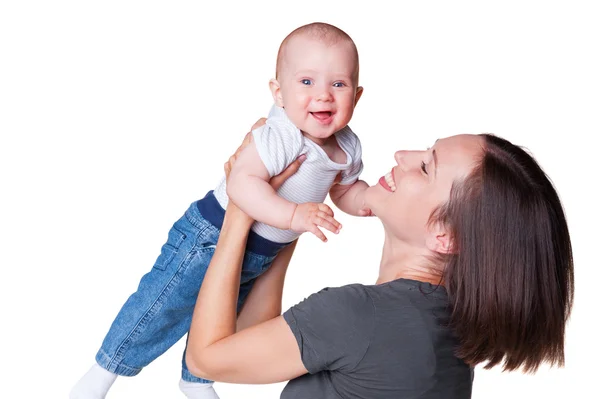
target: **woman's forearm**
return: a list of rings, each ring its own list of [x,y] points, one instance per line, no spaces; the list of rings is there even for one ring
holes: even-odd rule
[[[252,221],[239,211],[231,212],[228,207],[215,251],[202,284],[195,308],[190,329],[187,350],[189,355],[193,357],[197,355],[199,351],[218,341],[235,333],[237,316],[236,312],[242,263],[248,234]]]
[[[268,270],[257,279],[240,312],[237,318],[237,332],[257,324],[273,319],[281,314],[282,296],[285,277],[287,269],[297,243],[297,240],[284,248],[277,256]]]
[[[269,321],[246,329],[236,334],[237,305],[242,264],[249,231],[254,220],[237,207],[235,200],[231,200],[228,205],[217,245],[200,290],[192,319],[188,340],[185,360],[190,371],[196,375],[215,380],[217,379],[234,382],[273,382],[291,378],[306,373],[300,358],[297,345],[293,335],[281,317]],[[297,171],[305,157],[300,157],[280,174],[269,181],[274,190],[282,185],[285,180]],[[233,162],[249,171],[254,163],[248,162],[244,167],[243,146],[241,146],[225,165],[225,174],[231,179]],[[289,258],[282,258],[279,262],[286,261],[271,276],[269,286],[282,286],[283,282],[275,281],[284,278]],[[286,373],[286,365],[290,366]],[[256,375],[259,370],[262,375]],[[289,250],[293,251],[293,244]]]

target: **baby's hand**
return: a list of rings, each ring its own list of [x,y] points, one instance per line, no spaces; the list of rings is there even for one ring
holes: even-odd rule
[[[369,208],[363,207],[365,208],[361,208],[358,212],[358,216],[365,217],[375,216],[375,215]]]
[[[356,197],[356,203],[358,203],[358,216],[364,217],[375,216],[374,214],[369,207],[366,206],[365,197],[366,188],[368,188],[368,186],[366,186],[363,190],[358,193]]]
[[[291,230],[298,232],[311,232],[314,234],[324,242],[327,242],[327,238],[318,226],[322,227],[336,234],[340,232],[342,225],[333,217],[334,213],[330,207],[322,203],[305,203],[297,205],[291,220]]]

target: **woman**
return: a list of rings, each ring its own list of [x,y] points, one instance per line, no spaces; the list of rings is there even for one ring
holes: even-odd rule
[[[188,342],[186,360],[191,373],[213,380],[242,383],[267,383],[290,380],[281,398],[469,398],[471,393],[473,366],[482,362],[489,368],[501,363],[506,370],[535,371],[542,362],[560,365],[564,363],[564,331],[573,300],[573,266],[570,238],[562,206],[552,185],[535,160],[521,148],[493,135],[460,135],[439,140],[427,151],[397,151],[394,156],[397,165],[366,193],[366,205],[380,219],[386,232],[378,280],[374,286],[356,285],[322,290],[279,316],[283,278],[293,247],[277,259],[277,263],[259,280],[240,315],[236,333],[236,303],[244,245],[252,220],[230,203],[215,253],[198,298]]]

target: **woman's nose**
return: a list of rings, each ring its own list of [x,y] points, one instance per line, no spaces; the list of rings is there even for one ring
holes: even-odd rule
[[[397,151],[394,155],[395,160],[398,165],[400,165],[402,162],[407,152],[402,150],[401,151]]]
[[[400,150],[402,151],[397,151],[394,155],[395,160],[398,165],[404,170],[408,170],[414,167],[418,167],[417,158],[421,151],[410,151]]]
[[[398,151],[394,154],[394,158],[398,166],[398,169],[401,171],[405,171],[405,167],[403,158],[404,156],[405,151]]]

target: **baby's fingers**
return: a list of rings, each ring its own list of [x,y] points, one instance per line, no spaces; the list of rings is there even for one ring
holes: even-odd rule
[[[364,208],[358,211],[358,216],[363,216],[367,217],[370,216],[374,216],[374,215],[371,210],[367,208]]]
[[[266,124],[266,118],[261,118],[252,126],[251,131],[252,131]]]
[[[332,232],[338,234],[342,226],[338,221],[331,216],[325,213],[326,212],[319,211],[315,217],[313,221],[316,225],[320,226]]]
[[[315,225],[312,225],[308,230],[324,242],[327,242],[327,239],[323,232]]]
[[[318,206],[318,210],[321,212],[323,212],[329,216],[334,216],[333,210],[327,205],[322,203],[319,203]]]

